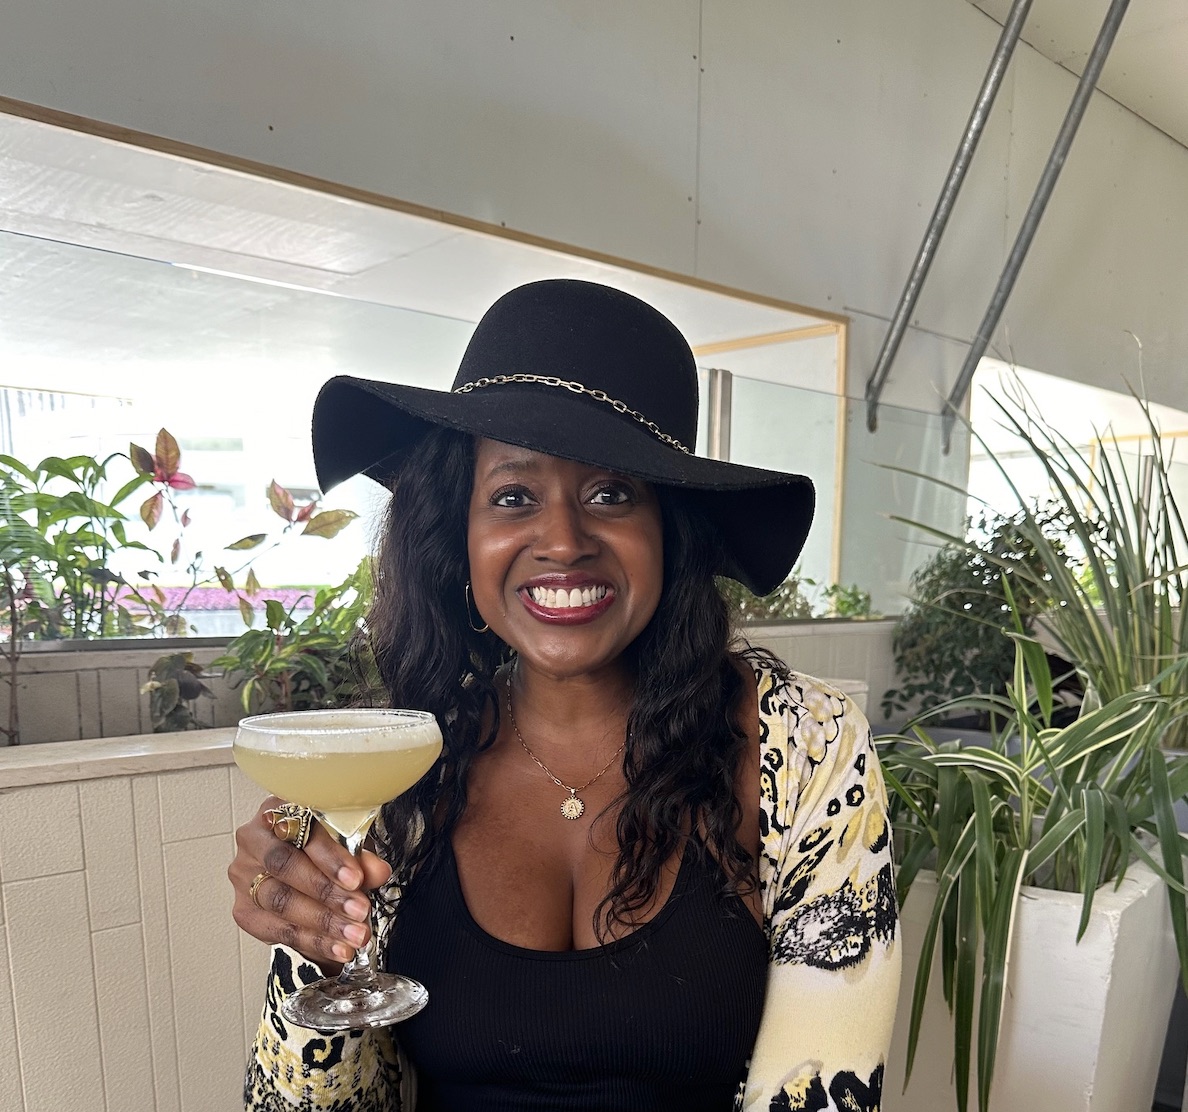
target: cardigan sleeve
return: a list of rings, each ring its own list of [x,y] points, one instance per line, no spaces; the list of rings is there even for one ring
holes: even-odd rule
[[[768,984],[763,1016],[741,1102],[747,1112],[872,1112],[881,1107],[882,1081],[896,1007],[901,961],[886,794],[866,719],[844,694],[816,680],[793,674],[789,683],[763,671],[758,678],[762,780],[760,885],[769,950]]]
[[[285,996],[323,977],[320,969],[296,952],[280,945],[273,947],[261,1020],[249,1055],[244,1090],[245,1112],[396,1112],[414,1102],[403,1103],[412,1080],[411,1071],[404,1067],[388,1028],[321,1032],[293,1025],[283,1018],[278,1007]]]
[[[279,1013],[280,1004],[287,995],[324,977],[321,968],[287,946],[273,946],[260,1024],[249,1055],[244,1088],[244,1112],[398,1112],[415,1107],[415,1074],[398,1049],[390,1027],[357,1030],[322,1032],[291,1024]],[[382,944],[392,920],[386,910],[399,899],[400,888],[394,877],[383,889],[385,900],[377,901],[377,931]]]

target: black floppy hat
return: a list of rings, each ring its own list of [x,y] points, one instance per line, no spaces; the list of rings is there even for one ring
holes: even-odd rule
[[[691,493],[720,532],[727,556],[721,572],[761,595],[774,589],[790,572],[807,536],[814,509],[814,488],[809,478],[694,456],[698,403],[697,370],[688,343],[667,317],[634,296],[601,284],[564,279],[533,282],[512,290],[497,300],[478,322],[449,393],[346,376],[334,377],[321,388],[313,412],[313,449],[319,483],[324,491],[359,472],[386,484],[430,427],[441,426],[605,468]]]

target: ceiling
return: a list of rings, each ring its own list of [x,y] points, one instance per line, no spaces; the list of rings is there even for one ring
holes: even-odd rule
[[[1188,147],[1188,0],[1131,0],[1098,82],[1099,89],[1183,145]],[[1109,0],[1034,0],[1021,38],[1045,56],[1079,77],[1109,8]],[[1012,8],[1012,0],[969,0],[1002,25]]]
[[[719,348],[774,334],[827,331],[830,360],[821,361],[821,343],[796,341],[747,347],[739,356],[750,374],[830,392],[836,388],[836,323],[814,314],[549,248],[141,148],[19,117],[0,114],[0,385],[133,398],[145,394],[145,382],[166,383],[201,377],[206,401],[283,381],[302,406],[319,383],[336,372],[395,379],[425,386],[447,387],[475,321],[497,296],[518,284],[548,277],[584,278],[623,288],[649,301],[672,319],[696,348],[711,344],[710,365],[722,366]]]

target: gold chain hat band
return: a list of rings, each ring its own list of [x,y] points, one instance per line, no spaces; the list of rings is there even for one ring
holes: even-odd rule
[[[517,383],[530,383],[564,388],[574,393],[583,394],[612,407],[616,412],[629,416],[646,428],[662,441],[686,454],[692,454],[691,450],[675,438],[662,431],[658,425],[639,412],[631,408],[623,401],[613,398],[603,390],[587,387],[582,383],[564,380],[554,376],[543,376],[531,374],[514,374],[478,378],[454,389],[454,394],[462,394],[490,386]]]

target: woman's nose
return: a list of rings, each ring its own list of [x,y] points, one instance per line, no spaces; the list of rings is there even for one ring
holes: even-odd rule
[[[580,506],[560,503],[554,503],[544,508],[538,519],[539,529],[533,549],[535,555],[543,559],[550,559],[560,563],[571,563],[597,551],[597,541],[590,531],[588,519]]]

